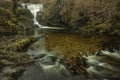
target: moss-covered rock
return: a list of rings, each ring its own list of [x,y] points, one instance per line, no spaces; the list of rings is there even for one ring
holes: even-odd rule
[[[16,51],[21,52],[27,51],[28,47],[33,43],[37,41],[39,38],[40,37],[32,37],[24,39],[23,39],[17,42],[16,42],[12,45],[7,47],[7,50],[12,50]]]
[[[17,23],[17,19],[15,17],[12,13],[12,11],[11,13],[8,9],[0,8],[0,13],[1,11],[0,18],[0,32],[4,34],[0,34],[2,35],[6,35],[9,34],[7,35],[12,34],[10,35],[14,34],[12,33],[17,34],[17,32],[19,28],[16,23]]]
[[[16,9],[15,12],[13,11],[14,3],[13,4],[12,0],[1,0],[0,3],[0,35],[8,35],[6,36],[10,35],[14,35],[21,34],[19,35],[23,34],[21,35],[25,34],[34,32],[33,31],[33,27],[32,29],[33,23],[33,17],[31,13],[28,9],[23,9],[21,5],[21,4],[18,3],[15,9]]]
[[[4,8],[5,9],[12,10],[12,8],[13,4],[11,0],[1,0],[0,3],[0,7]]]
[[[0,74],[1,72],[0,76],[0,80],[2,78],[4,80],[5,79],[6,80],[6,76],[8,79],[9,80],[15,80],[20,76],[21,76],[24,71],[25,70],[27,66],[31,65],[33,63],[32,59],[26,54],[24,53],[20,53],[12,52],[14,53],[4,52],[0,52],[0,72],[1,70]]]
[[[17,10],[16,16],[19,17],[23,16],[27,17],[31,19],[33,18],[33,16],[29,10],[27,9],[23,9],[22,7],[18,7]]]
[[[30,44],[31,44],[39,39],[39,38],[32,37],[22,36],[1,36],[0,39],[0,46],[1,44],[0,49],[0,80],[17,80],[17,78],[21,76],[26,68],[26,67],[30,66],[33,62],[33,61],[30,57],[24,50],[26,50],[23,48],[28,48]],[[22,51],[24,52],[21,52]]]

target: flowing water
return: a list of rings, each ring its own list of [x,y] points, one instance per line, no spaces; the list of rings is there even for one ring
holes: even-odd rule
[[[43,4],[36,4],[28,3],[24,4],[25,3],[22,4],[23,8],[26,8],[30,10],[33,15],[34,16],[33,21],[35,25],[39,26],[39,28],[44,29],[63,29],[65,28],[57,27],[50,27],[39,24],[39,22],[37,20],[37,13],[39,12],[43,12]]]
[[[36,60],[35,61],[34,65],[30,66],[24,73],[23,76],[18,79],[19,80],[66,80],[72,76],[70,74],[64,66],[64,65],[61,64],[59,58],[59,56],[53,54],[53,52],[50,52],[46,51],[44,40],[46,38],[42,39],[41,39],[33,45],[31,47],[28,51],[28,54],[32,56],[30,57],[34,59],[32,60]]]
[[[42,38],[41,38],[34,44],[29,48],[28,53],[35,62],[34,65],[31,66],[27,68],[28,69],[24,72],[23,76],[18,79],[19,80],[66,80],[71,77],[71,75],[65,67],[65,66],[60,63],[60,61],[59,56],[56,55],[51,52],[47,51],[46,48],[45,39],[47,38],[43,37]],[[52,28],[50,27],[41,26],[36,19],[37,13],[38,11],[42,11],[42,9],[43,5],[41,4],[22,4],[25,9],[26,7],[30,10],[34,17],[33,20],[35,25],[38,25],[40,29],[43,28]],[[41,36],[41,35],[43,36],[43,34],[38,34],[37,28],[35,31],[35,35],[37,36]],[[53,27],[56,29],[61,29],[59,28]]]
[[[53,54],[56,52],[51,52],[47,51],[46,46],[46,42],[45,44],[46,39],[45,36],[41,38],[34,44],[29,48],[28,53],[35,62],[34,65],[32,65],[29,67],[27,69],[24,73],[18,80],[72,80],[71,74],[69,72],[65,67],[65,66],[60,63],[60,56]],[[117,75],[114,77],[119,77],[119,69],[114,67],[117,67],[112,65],[107,62],[100,62],[105,59],[102,58],[94,55],[95,56],[91,56],[87,57],[87,61],[89,65],[91,65],[87,70],[87,72],[91,75],[89,76],[93,76],[95,75],[100,77],[100,79],[99,80],[104,80],[106,77],[113,76],[115,71]],[[43,36],[43,34],[39,34],[38,29],[62,29],[64,28],[55,27],[51,27],[40,25],[36,18],[39,11],[43,11],[43,5],[41,4],[32,4],[28,3],[26,4],[22,4],[23,8],[26,8],[30,10],[33,15],[34,16],[33,21],[35,25],[39,26],[39,28],[37,29],[35,29],[35,36]],[[118,54],[110,54],[112,53],[107,52],[103,52],[103,54],[111,57],[111,55],[112,55],[113,61],[117,59],[118,60],[120,59],[120,55]],[[80,75],[73,80],[88,80],[88,79],[83,78],[82,79]],[[108,74],[106,71],[106,69],[109,69],[110,71]],[[94,79],[89,79],[89,80],[93,80]],[[67,40],[65,37],[65,41]],[[107,59],[107,57],[104,58]],[[70,40],[69,38],[68,40]],[[77,40],[76,42],[78,42]],[[99,79],[95,79],[97,80]],[[105,75],[106,74],[108,75]]]
[[[42,11],[44,10],[42,10],[43,8],[42,9],[43,5],[41,4],[32,4],[28,3],[26,4],[22,4],[23,7],[29,9],[31,13],[32,13],[34,17],[33,20],[34,24],[39,26],[40,28],[41,26],[37,20],[36,18],[37,16],[37,12]]]

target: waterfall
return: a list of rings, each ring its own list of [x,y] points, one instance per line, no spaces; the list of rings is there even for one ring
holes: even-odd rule
[[[27,9],[29,9],[31,13],[32,13],[34,17],[33,20],[34,24],[39,26],[41,29],[41,26],[37,20],[36,17],[37,19],[37,13],[40,11],[44,11],[42,10],[43,8],[42,9],[43,5],[41,4],[37,4],[25,3],[27,4],[23,4],[21,5],[25,8],[26,5]]]
[[[45,42],[45,38],[40,38],[39,41],[32,45],[30,49],[29,48],[28,53],[35,62],[34,65],[32,65],[29,67],[27,69],[24,73],[23,76],[18,79],[19,80],[73,80],[70,73],[69,72],[65,67],[65,66],[60,63],[60,59],[59,56],[56,55],[51,52],[47,51],[46,49]],[[89,66],[86,71],[87,71],[89,75],[88,77],[93,78],[93,79],[86,79],[86,77],[82,79],[82,77],[78,75],[74,80],[114,80],[110,78],[119,78],[120,74],[119,75],[120,71],[119,64],[118,64],[120,60],[120,54],[116,53],[111,53],[107,51],[102,51],[102,56],[93,55],[86,57],[86,61]],[[39,11],[43,11],[43,5],[41,4],[34,4],[28,3],[26,4],[22,4],[23,8],[27,8],[26,7],[30,10],[34,17],[33,20],[34,24],[39,26],[39,29],[65,29],[63,28],[55,27],[51,27],[40,25],[36,18]],[[39,35],[38,34],[38,29],[35,30],[35,35],[37,36],[41,36]],[[97,79],[94,79],[95,77]],[[118,63],[115,63],[116,62]]]
[[[36,43],[32,45],[30,49],[29,49],[27,53],[28,53],[28,56],[29,54],[34,61],[35,59],[35,63],[29,67],[27,69],[24,73],[23,76],[22,76],[17,80],[69,80],[67,79],[71,77],[71,75],[67,69],[66,70],[65,66],[60,63],[60,61],[59,57],[53,54],[53,53],[46,50],[45,41],[45,37],[43,37],[39,39]],[[40,35],[38,35],[38,29],[61,29],[63,28],[55,27],[49,27],[41,25],[39,23],[36,18],[37,17],[37,13],[40,11],[44,11],[42,9],[43,5],[41,4],[34,4],[28,3],[26,4],[22,4],[23,8],[26,8],[27,7],[33,15],[34,16],[33,20],[34,24],[39,26],[39,28],[35,29],[35,36],[39,36],[40,38]]]
[[[34,18],[33,19],[34,24],[38,26],[39,26],[40,29],[64,29],[66,28],[56,27],[50,27],[39,24],[39,22],[37,20],[37,13],[41,11],[42,13],[43,11],[43,4],[36,4],[28,3],[24,4],[25,3],[22,4],[23,8],[25,8],[29,9],[31,13],[32,13]]]

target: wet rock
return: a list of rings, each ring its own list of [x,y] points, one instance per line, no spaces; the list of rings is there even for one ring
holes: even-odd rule
[[[16,42],[13,44],[7,47],[9,48],[6,49],[11,50],[12,50],[20,52],[26,52],[28,48],[32,43],[36,42],[39,38],[40,37],[31,37],[29,38],[21,39],[21,40]]]
[[[20,78],[17,80],[67,80],[67,78],[71,76],[70,75],[69,73],[63,65],[56,62],[51,64],[49,64],[50,61],[43,59],[45,60],[43,60],[39,62],[40,61],[37,62],[33,65],[26,70],[28,71],[25,71],[24,75]],[[43,63],[40,62],[44,61],[43,62]]]
[[[8,67],[4,67],[1,72],[0,75],[0,80],[15,80],[20,76],[22,76],[20,75],[24,72],[25,68],[23,67],[14,67],[6,66]]]
[[[120,54],[118,52],[114,52],[112,53],[108,51],[102,51],[102,55],[92,55],[85,58],[87,58],[87,62],[89,66],[87,69],[87,73],[88,72],[90,77],[95,78],[96,75],[96,78],[101,78],[101,79],[105,78],[109,78],[111,80],[117,80],[118,79],[119,80],[120,78],[120,66],[119,68],[120,64]]]
[[[1,59],[3,60],[0,60],[0,63],[6,65],[10,65],[14,64],[14,63],[5,59]]]
[[[2,70],[2,74],[11,74],[16,72],[17,70],[17,69],[9,67],[4,67]]]
[[[2,76],[0,74],[0,80],[10,80],[12,78],[8,77]]]

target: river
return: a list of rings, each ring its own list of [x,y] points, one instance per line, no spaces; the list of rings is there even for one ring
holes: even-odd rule
[[[87,53],[88,56],[90,52],[92,52],[97,51],[102,49],[101,44],[98,43],[101,43],[105,38],[106,37],[101,38],[97,37],[87,38],[83,38],[78,35],[74,34],[58,34],[60,33],[53,34],[49,34],[45,35],[44,33],[39,33],[38,30],[45,29],[63,29],[65,28],[55,27],[50,27],[42,25],[38,22],[36,18],[39,11],[43,11],[43,5],[41,4],[34,4],[29,3],[25,4],[22,4],[23,8],[26,8],[30,10],[34,17],[33,20],[34,24],[38,26],[38,27],[35,31],[34,37],[41,37],[37,42],[30,47],[27,53],[28,53],[35,62],[34,64],[27,68],[27,69],[24,73],[18,80],[74,80],[71,73],[68,70],[60,61],[61,57],[64,57],[61,55],[56,54],[58,53],[62,54],[71,53],[80,53],[84,52]],[[87,70],[90,75],[94,73],[96,73],[94,74],[100,77],[96,80],[109,80],[105,78],[108,77],[114,77],[112,70],[113,71],[118,69],[114,69],[114,66],[105,62],[104,63],[99,61],[100,59],[101,61],[101,56],[98,57],[94,55],[95,56],[90,56],[87,58],[89,63],[93,65],[87,69]],[[103,69],[107,67],[105,65],[106,63],[109,68],[110,66],[111,74],[109,74],[101,70],[105,70]],[[102,53],[106,55],[107,56],[109,56],[108,54],[112,55],[114,57],[114,55],[116,56],[115,57],[120,56],[119,54],[115,54],[111,54],[113,53],[103,51]],[[76,80],[89,80],[84,77],[79,75],[80,76],[76,77]],[[102,69],[96,69],[96,64],[97,66],[97,68],[102,67]],[[120,76],[116,72],[117,76],[115,75],[116,77]],[[106,74],[107,74],[107,76],[103,75]],[[117,58],[120,59],[120,57]],[[95,78],[97,77],[95,76],[94,76]],[[48,48],[49,46],[49,50]],[[92,78],[91,80],[93,80]],[[81,51],[83,52],[80,52]],[[105,58],[106,60],[106,57]]]
[[[45,41],[46,37],[44,36],[44,37],[39,39],[36,43],[32,45],[28,51],[28,53],[35,61],[34,65],[30,66],[24,73],[23,76],[18,79],[19,80],[66,80],[71,77],[71,75],[67,69],[66,70],[65,66],[60,63],[60,61],[59,56],[54,55],[53,52],[51,52],[47,51]],[[38,26],[38,27],[40,27],[35,30],[35,35],[33,36],[37,37],[35,36],[39,37],[44,35],[43,34],[40,34],[36,31],[38,31],[37,29],[46,28],[51,29],[55,28],[53,29],[61,29],[63,28],[55,27],[49,27],[41,25],[39,23],[36,19],[37,13],[38,11],[42,11],[42,9],[43,5],[41,4],[22,4],[22,5],[25,9],[26,7],[30,10],[34,17],[33,20],[34,24]]]

